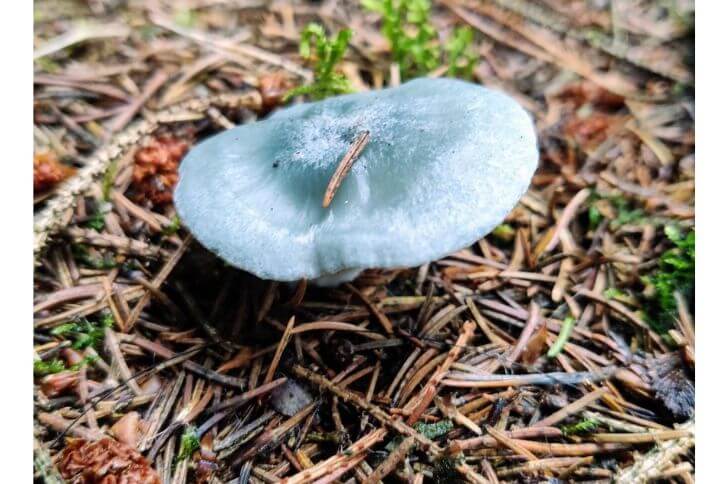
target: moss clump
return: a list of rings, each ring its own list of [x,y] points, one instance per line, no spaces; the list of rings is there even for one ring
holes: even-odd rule
[[[695,234],[694,229],[684,235],[676,226],[665,226],[665,235],[675,245],[660,256],[658,268],[654,273],[643,280],[648,286],[647,314],[650,325],[658,332],[665,333],[674,326],[674,321],[677,316],[677,305],[674,295],[675,291],[681,293],[692,307],[694,300],[695,278]]]
[[[448,433],[453,427],[453,423],[449,420],[441,420],[441,421],[429,424],[423,422],[419,422],[414,425],[414,429],[429,439],[434,439],[444,435]]]
[[[78,349],[84,349],[88,347],[98,348],[103,340],[105,335],[105,329],[113,326],[114,318],[109,314],[105,314],[99,322],[92,322],[84,318],[58,326],[51,331],[51,335],[66,337],[71,337],[75,340],[71,348]]]
[[[200,441],[197,430],[194,426],[187,426],[181,438],[180,449],[176,459],[178,463],[192,456],[192,454],[200,448]]]

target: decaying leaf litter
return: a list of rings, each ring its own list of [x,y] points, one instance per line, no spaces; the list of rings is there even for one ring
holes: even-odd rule
[[[382,29],[407,19],[380,13],[398,2],[159,2],[68,1],[36,1],[35,31],[34,172],[36,190],[36,251],[34,333],[36,473],[48,482],[97,482],[109,475],[125,476],[133,482],[488,482],[550,479],[640,482],[655,478],[693,482],[693,384],[694,154],[692,51],[692,2],[437,1],[429,17],[408,23],[413,32]],[[349,48],[329,75],[354,90],[377,89],[420,75],[468,77],[511,94],[535,117],[542,159],[531,188],[501,226],[470,248],[419,268],[366,272],[353,283],[329,289],[262,281],[227,266],[196,244],[180,225],[169,198],[179,160],[188,148],[213,133],[263,117],[282,102],[288,90],[317,82],[315,60],[298,52],[302,32],[314,21],[330,36],[350,26]],[[411,1],[408,7],[423,13],[422,2]],[[102,466],[113,454],[118,466]]]

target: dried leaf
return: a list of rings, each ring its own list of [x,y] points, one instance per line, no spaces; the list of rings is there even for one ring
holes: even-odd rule
[[[68,439],[67,444],[61,453],[58,465],[61,475],[72,484],[98,484],[125,483],[148,484],[162,484],[157,473],[143,456],[127,445],[109,438],[103,438],[94,442],[83,439]]]

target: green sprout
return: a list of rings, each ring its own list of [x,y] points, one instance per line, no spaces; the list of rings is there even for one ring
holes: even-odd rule
[[[361,0],[364,9],[380,14],[382,19],[381,32],[389,42],[393,60],[399,65],[400,75],[404,80],[431,72],[442,64],[443,51],[439,45],[437,32],[430,20],[431,4],[429,0]],[[447,58],[448,76],[471,77],[476,57],[470,50],[473,34],[469,28],[460,28],[455,30],[454,35],[446,42],[444,50]]]
[[[560,332],[556,340],[553,345],[549,350],[547,354],[548,358],[553,358],[557,356],[563,349],[568,340],[575,325],[576,321],[573,317],[566,317],[562,325]]]
[[[342,60],[353,32],[349,29],[340,30],[335,37],[327,38],[324,28],[320,25],[311,22],[303,31],[299,47],[300,55],[305,59],[314,61],[314,83],[292,89],[284,97],[284,102],[297,95],[309,95],[315,99],[323,99],[331,96],[348,93],[353,91],[350,81],[343,74],[336,72],[335,67]]]

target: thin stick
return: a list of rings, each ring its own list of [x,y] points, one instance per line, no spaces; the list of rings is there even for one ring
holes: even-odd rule
[[[562,436],[562,431],[554,427],[526,427],[528,428],[516,429],[509,431],[502,431],[503,434],[512,439],[549,438],[556,438]],[[497,440],[493,436],[488,435],[462,440],[455,440],[450,443],[446,453],[452,455],[467,450],[475,449],[485,447],[491,447],[497,444]]]
[[[437,387],[447,373],[453,362],[457,359],[461,352],[462,348],[466,347],[470,340],[473,336],[476,325],[472,321],[468,321],[462,326],[462,330],[455,344],[450,350],[446,359],[429,380],[416,399],[416,403],[407,421],[408,425],[413,425],[421,416],[430,404],[436,395]]]
[[[271,364],[268,369],[262,384],[266,384],[272,381],[275,372],[279,364],[282,355],[289,340],[295,321],[295,316],[292,316],[288,322],[275,353]]]
[[[486,426],[486,429],[490,435],[494,437],[499,443],[515,452],[516,453],[523,456],[530,461],[537,461],[538,459],[535,455],[520,445],[519,445],[517,441],[509,437],[503,432],[491,426]]]
[[[352,459],[348,456],[358,457],[367,455],[364,453],[375,444],[383,439],[387,433],[387,429],[381,428],[366,435],[356,442],[351,445],[345,452],[337,454],[295,475],[282,480],[281,482],[285,484],[301,484],[313,482],[329,474],[331,474],[341,467],[350,468],[349,464]]]
[[[356,160],[369,141],[370,135],[369,131],[364,131],[358,134],[341,160],[336,170],[332,176],[327,186],[322,204],[323,208],[328,208],[332,201],[337,191],[343,180],[352,168],[353,164]]]
[[[367,401],[362,397],[350,391],[343,389],[321,376],[299,365],[295,365],[291,368],[294,374],[328,390],[339,397],[343,400],[354,404],[366,411],[382,423],[392,428],[401,434],[414,437],[416,441],[426,449],[430,449],[437,453],[443,451],[435,442],[420,433],[399,419],[393,417],[388,413],[377,406]]]
[[[554,385],[558,384],[569,385],[576,385],[589,381],[593,383],[610,378],[615,373],[616,367],[609,367],[593,372],[559,372],[535,374],[511,375],[487,375],[483,374],[459,373],[454,372],[449,374],[449,378],[443,380],[442,384],[448,386],[474,388],[492,388],[529,385]]]
[[[671,440],[688,437],[692,435],[691,430],[681,429],[676,430],[670,430],[653,432],[635,433],[603,433],[593,434],[588,437],[595,442],[604,442],[625,443],[636,444],[658,442],[667,440]]]
[[[347,282],[346,287],[356,295],[383,327],[388,334],[393,335],[393,327],[388,317],[378,308],[360,291],[356,287]],[[338,184],[334,189],[338,188]],[[326,207],[326,201],[324,206]]]
[[[534,427],[545,427],[552,426],[561,421],[568,416],[575,413],[601,398],[610,391],[608,388],[602,387],[589,393],[547,417],[532,425]]]
[[[415,445],[415,441],[414,437],[407,437],[401,442],[399,446],[390,453],[364,482],[364,484],[373,484],[377,483],[393,471],[394,471],[398,464],[406,457],[410,450]]]

